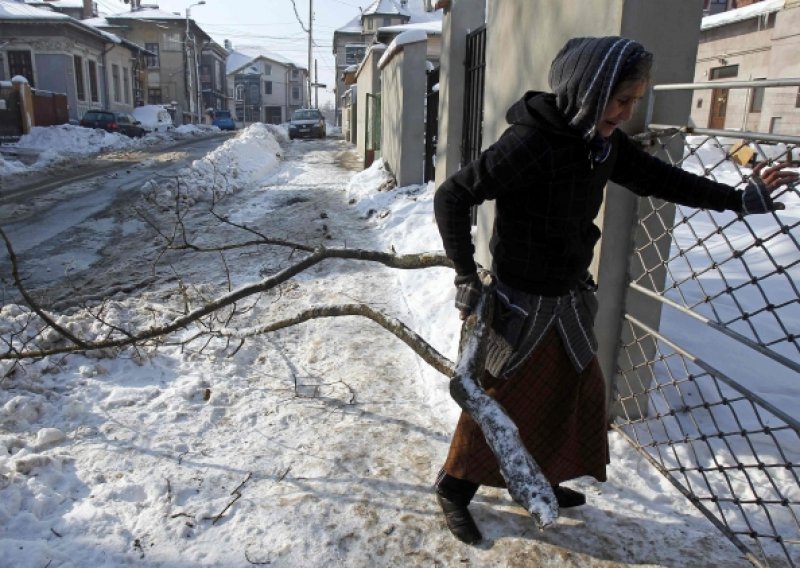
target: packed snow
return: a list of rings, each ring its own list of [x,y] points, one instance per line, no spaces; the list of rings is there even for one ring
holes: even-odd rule
[[[17,143],[5,144],[1,147],[5,154],[0,153],[0,177],[12,174],[43,170],[59,163],[64,162],[75,156],[90,156],[100,152],[127,151],[166,144],[178,140],[217,133],[219,129],[211,126],[197,125],[183,125],[169,132],[152,132],[141,138],[130,138],[120,133],[110,133],[100,129],[95,129],[65,124],[51,127],[33,127],[29,133],[22,136]],[[19,158],[16,153],[33,154],[36,158],[29,164]]]
[[[736,549],[660,474],[615,433],[610,434],[612,460],[606,484],[583,478],[569,484],[588,494],[588,506],[567,511],[543,533],[504,490],[482,488],[471,507],[486,541],[475,548],[456,542],[446,530],[431,490],[460,410],[448,395],[447,380],[386,332],[366,320],[346,317],[314,321],[251,339],[239,347],[216,339],[207,346],[179,344],[201,328],[191,326],[178,332],[163,346],[45,357],[18,368],[0,382],[0,559],[7,566],[335,566],[465,565],[488,566],[611,566],[617,563],[664,566],[751,566]],[[441,249],[432,212],[433,184],[394,187],[380,160],[358,175],[337,165],[325,141],[289,142],[281,130],[254,124],[184,171],[180,186],[188,190],[186,206],[207,207],[212,196],[220,217],[275,237],[321,245],[409,253]],[[287,317],[314,305],[364,302],[404,321],[439,351],[454,361],[459,328],[450,268],[395,271],[371,263],[326,261],[271,291],[237,304],[237,315],[227,310],[215,325],[256,325]],[[110,325],[125,329],[165,323],[186,310],[197,296],[216,297],[285,268],[303,254],[278,246],[168,259],[187,276],[177,289],[166,283],[104,305],[102,322],[80,310],[59,317],[58,323],[85,338],[102,338]],[[0,313],[0,335],[22,343],[34,336],[38,318],[25,307],[6,304]],[[43,348],[63,342],[51,332],[41,340]],[[214,244],[216,231],[205,231],[201,238]],[[181,221],[192,231],[189,211]]]

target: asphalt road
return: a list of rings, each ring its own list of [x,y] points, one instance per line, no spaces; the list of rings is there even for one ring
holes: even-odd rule
[[[124,249],[146,230],[145,223],[135,215],[134,206],[140,199],[142,187],[146,182],[170,177],[225,142],[229,134],[185,140],[172,145],[73,161],[63,166],[30,176],[19,176],[4,181],[0,198],[0,226],[11,244],[26,288],[44,292],[55,301],[75,295],[76,290],[59,289],[59,283],[67,279],[87,285],[86,273],[95,265],[130,261],[126,256],[107,253]],[[4,244],[0,253],[0,291],[7,297],[15,297],[9,255]],[[145,284],[142,280],[122,284],[122,289],[136,288]]]

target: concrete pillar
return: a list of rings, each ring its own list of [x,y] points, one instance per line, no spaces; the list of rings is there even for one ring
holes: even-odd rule
[[[27,79],[21,76],[16,76],[12,78],[12,88],[19,93],[21,120],[22,134],[28,134],[34,125],[34,107],[32,90]]]
[[[383,88],[381,101],[382,125],[381,151],[385,166],[393,173],[399,187],[423,183],[424,171],[424,122],[424,108],[427,78],[426,73],[426,40],[405,44],[384,63],[381,69],[381,81]]]
[[[449,8],[445,8],[442,27],[442,51],[440,61],[439,106],[439,127],[436,154],[435,183],[438,185],[460,168],[465,78],[466,37],[469,32],[485,24],[486,0],[453,0]]]
[[[487,19],[487,67],[484,118],[484,147],[490,145],[506,129],[505,112],[527,90],[549,91],[547,78],[551,61],[568,38],[580,36],[620,35],[640,41],[655,57],[653,83],[690,82],[693,77],[703,4],[695,0],[674,0],[668,4],[646,0],[583,0],[579,2],[560,2],[555,10],[552,0],[527,0],[523,2],[489,2]],[[598,280],[600,308],[595,326],[600,344],[599,359],[610,386],[615,379],[627,288],[631,275],[629,262],[636,224],[643,211],[636,212],[640,201],[627,190],[610,184],[606,192],[606,201],[597,221],[604,235],[596,250],[592,270]],[[673,124],[685,123],[690,111],[691,94],[657,98],[652,121]],[[494,220],[493,203],[479,212],[475,259],[487,266],[491,261],[488,246]],[[629,300],[628,311],[647,323],[657,323],[660,317],[660,305],[638,298]],[[638,133],[644,130],[644,115],[648,101],[642,101],[635,117],[624,128],[629,133]]]

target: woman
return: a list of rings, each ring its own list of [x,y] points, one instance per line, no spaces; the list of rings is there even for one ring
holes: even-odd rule
[[[685,172],[646,154],[617,127],[631,117],[636,104],[646,92],[653,56],[634,41],[622,37],[572,38],[553,60],[548,78],[553,93],[528,92],[507,112],[508,129],[479,158],[446,180],[435,193],[435,214],[446,252],[456,265],[456,306],[464,319],[476,304],[480,289],[470,230],[470,208],[490,198],[496,201],[496,219],[491,245],[497,288],[495,316],[483,384],[489,394],[498,400],[516,423],[526,447],[553,486],[560,508],[585,504],[585,496],[558,484],[586,474],[604,482],[609,458],[604,381],[595,355],[597,344],[592,328],[595,307],[593,280],[587,271],[600,231],[593,221],[602,203],[604,187],[609,179],[644,197],[650,195],[685,205],[750,214],[782,209],[784,205],[772,201],[769,193],[784,183],[795,181],[798,174],[783,171],[787,164],[757,168],[744,191]],[[434,486],[449,529],[461,542],[476,543],[482,538],[467,508],[479,485],[505,487],[495,459],[475,421],[462,412],[445,464]]]

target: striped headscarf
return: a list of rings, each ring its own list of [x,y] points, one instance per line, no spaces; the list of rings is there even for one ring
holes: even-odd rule
[[[596,126],[604,111],[607,103],[624,70],[646,53],[642,45],[632,40],[616,36],[596,38],[592,37],[574,38],[568,41],[552,62],[549,74],[549,84],[552,91],[556,96],[556,105],[572,127],[576,128],[587,142],[592,143],[595,137]]]

